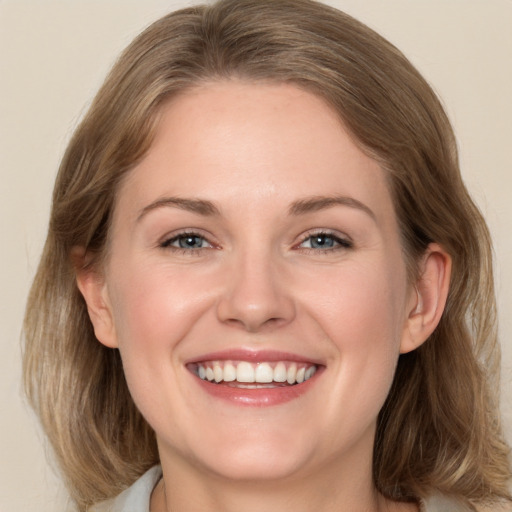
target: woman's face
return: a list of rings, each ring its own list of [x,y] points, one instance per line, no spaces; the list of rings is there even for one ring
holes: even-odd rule
[[[277,478],[316,472],[328,465],[352,467],[370,459],[377,415],[387,395],[407,332],[408,315],[414,305],[408,284],[395,213],[382,168],[357,148],[333,111],[321,99],[291,85],[270,85],[228,81],[203,85],[174,98],[162,110],[156,137],[145,159],[132,170],[120,187],[112,225],[111,249],[101,290],[106,306],[105,328],[96,330],[103,343],[120,349],[129,388],[138,407],[156,432],[163,464],[206,470],[232,478]]]

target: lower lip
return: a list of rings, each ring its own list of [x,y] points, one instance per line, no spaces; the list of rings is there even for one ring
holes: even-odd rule
[[[316,373],[310,379],[299,384],[269,388],[264,387],[252,389],[234,387],[224,384],[213,383],[195,376],[194,377],[197,382],[205,392],[216,398],[225,400],[235,405],[246,406],[262,407],[279,405],[296,399],[307,393],[315,384],[321,372],[319,367]]]

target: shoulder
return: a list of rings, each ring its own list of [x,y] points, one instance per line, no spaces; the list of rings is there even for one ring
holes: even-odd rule
[[[512,512],[512,503],[504,503],[502,504],[482,505],[476,506],[476,508],[477,512]]]
[[[454,498],[449,497],[445,495],[439,494],[435,494],[422,501],[420,509],[421,512],[471,512],[471,509],[467,506]]]
[[[97,504],[88,509],[88,512],[149,512],[149,505],[152,491],[157,483],[160,479],[162,474],[160,466],[154,466],[143,475],[131,486],[120,494],[115,498]]]
[[[512,512],[512,503],[503,504],[481,505],[476,505],[472,508],[455,498],[446,496],[447,495],[436,494],[423,501],[422,500],[420,511],[423,512],[498,512]]]

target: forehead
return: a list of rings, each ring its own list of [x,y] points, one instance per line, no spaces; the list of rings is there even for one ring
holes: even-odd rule
[[[168,101],[160,111],[154,140],[145,158],[131,171],[120,190],[120,202],[141,207],[145,204],[167,194],[182,196],[199,196],[221,202],[225,200],[247,208],[249,198],[256,209],[266,204],[280,202],[284,205],[296,200],[298,195],[348,194],[363,202],[376,202],[376,206],[389,208],[390,200],[383,169],[358,147],[334,110],[321,98],[294,85],[286,84],[250,83],[235,80],[209,83],[192,88]]]

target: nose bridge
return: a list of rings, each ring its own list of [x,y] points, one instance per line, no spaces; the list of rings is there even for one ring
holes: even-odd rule
[[[218,316],[221,321],[238,325],[252,332],[271,326],[280,326],[287,323],[294,317],[295,311],[293,301],[285,284],[280,267],[280,258],[271,248],[259,245],[258,247],[247,247],[243,250],[235,252],[230,260],[224,291],[218,305]]]

